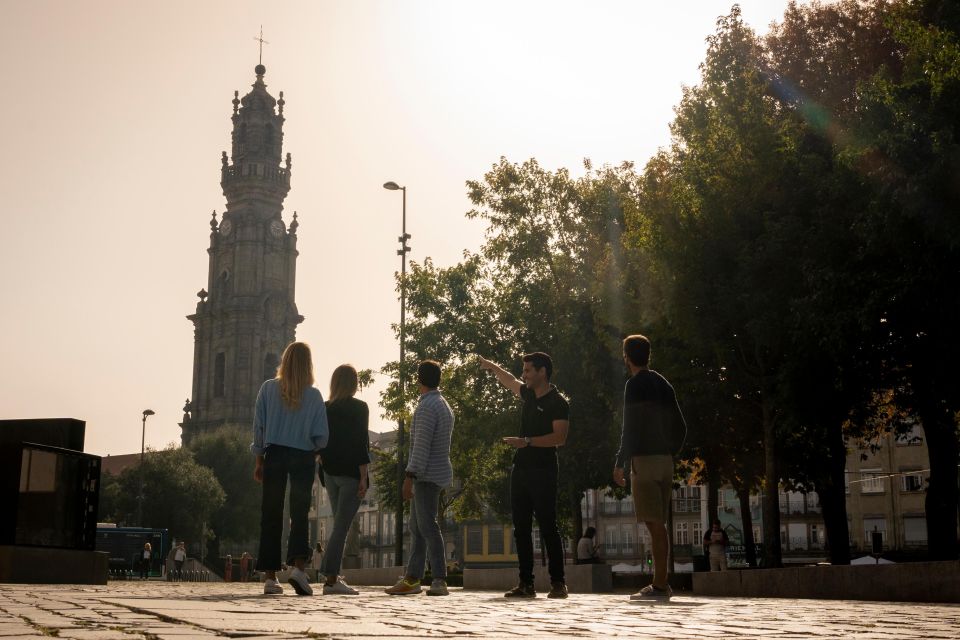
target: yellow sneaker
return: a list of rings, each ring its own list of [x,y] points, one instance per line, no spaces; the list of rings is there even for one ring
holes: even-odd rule
[[[411,580],[405,577],[401,577],[395,585],[389,588],[385,589],[385,593],[392,595],[412,595],[421,593],[422,589],[421,584],[419,580]]]

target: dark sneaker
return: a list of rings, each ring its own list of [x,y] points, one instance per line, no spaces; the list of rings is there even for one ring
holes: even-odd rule
[[[504,594],[505,597],[510,598],[536,598],[537,594],[533,584],[527,584],[521,582],[514,588]]]
[[[553,598],[564,599],[568,597],[568,592],[567,587],[564,582],[551,582],[551,588],[547,595],[548,598]]]
[[[672,595],[672,590],[668,584],[665,590],[651,584],[645,587],[638,592],[630,596],[630,600],[653,601],[669,601]]]

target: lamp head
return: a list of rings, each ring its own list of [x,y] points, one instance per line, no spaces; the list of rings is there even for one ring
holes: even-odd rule
[[[390,181],[383,184],[383,188],[387,189],[388,190],[399,190],[404,188],[400,186],[395,182],[391,181]]]
[[[147,409],[142,412],[144,417],[149,416],[155,415],[154,411],[150,409]]]

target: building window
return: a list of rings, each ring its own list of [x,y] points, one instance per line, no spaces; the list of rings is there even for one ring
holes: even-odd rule
[[[612,525],[605,526],[604,535],[604,552],[608,555],[617,555],[617,527]]]
[[[865,518],[863,519],[864,527],[864,539],[866,548],[870,548],[872,539],[872,532],[875,530],[880,532],[883,540],[883,544],[885,547],[887,543],[886,536],[886,525],[885,518]]]
[[[759,544],[763,542],[762,530],[759,525],[755,525],[752,527],[753,531],[754,543]]]
[[[640,523],[637,525],[638,537],[639,543],[645,546],[645,547],[649,547],[651,543],[649,531],[644,523]]]
[[[495,554],[499,555],[504,553],[504,531],[503,526],[488,526],[488,554]]]
[[[696,546],[701,546],[703,537],[702,524],[700,521],[692,523],[692,544]]]
[[[602,512],[606,515],[614,515],[618,513],[618,507],[619,501],[615,497],[608,493],[605,493],[603,497],[602,506]]]
[[[927,530],[925,517],[921,516],[909,516],[903,518],[904,528],[904,542],[906,546],[926,546],[928,541],[927,538]]]
[[[811,548],[819,550],[824,548],[825,540],[825,531],[822,525],[815,524],[810,524],[810,536]]]
[[[917,471],[915,472],[905,472],[901,477],[901,490],[905,492],[919,492],[924,490],[925,477],[923,472]]]
[[[467,553],[478,555],[483,555],[483,534],[481,526],[477,525],[469,525],[467,528]]]
[[[623,524],[620,529],[621,551],[624,556],[632,556],[636,554],[635,541],[635,525],[631,524]]]
[[[224,397],[225,393],[225,354],[222,352],[217,354],[215,358],[214,375],[214,384],[213,395],[217,398]]]
[[[691,513],[700,511],[700,503],[701,487],[696,485],[684,486],[680,487],[674,491],[674,504],[676,512]]]
[[[877,468],[875,469],[865,469],[861,470],[861,492],[864,494],[875,494],[884,492],[884,478],[882,476],[882,469]]]
[[[541,540],[539,528],[535,527],[532,532],[533,546],[535,550],[541,550]]]
[[[690,544],[688,524],[687,522],[675,522],[675,544],[685,545]]]

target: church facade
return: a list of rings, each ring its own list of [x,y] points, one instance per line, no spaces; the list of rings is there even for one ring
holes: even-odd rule
[[[181,440],[185,446],[197,435],[224,426],[251,427],[257,393],[264,380],[274,377],[284,347],[295,339],[296,326],[305,319],[297,311],[295,296],[298,221],[295,211],[288,225],[282,217],[283,203],[290,188],[291,154],[283,155],[284,98],[281,91],[277,101],[267,91],[263,78],[267,69],[257,64],[252,90],[241,99],[236,91],[233,100],[231,155],[222,152],[221,185],[227,205],[219,221],[215,210],[210,221],[209,268],[206,288],[200,290],[195,312],[187,317],[194,325],[193,392],[184,409]]]

